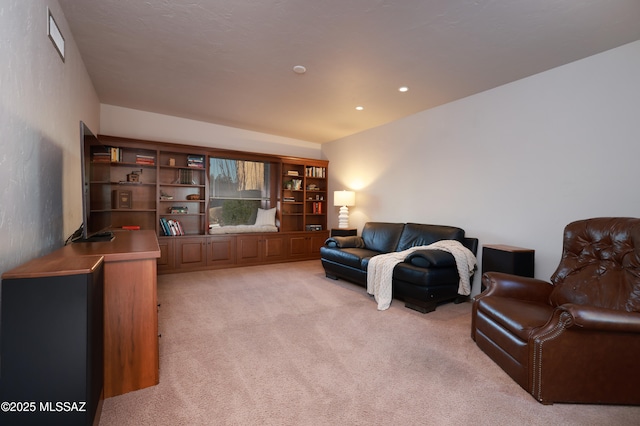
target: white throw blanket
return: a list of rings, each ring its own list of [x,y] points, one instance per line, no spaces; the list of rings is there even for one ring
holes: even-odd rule
[[[471,291],[470,280],[476,265],[476,259],[472,252],[456,240],[442,240],[429,245],[412,247],[404,251],[378,255],[372,257],[369,261],[367,271],[367,292],[375,297],[375,299],[378,304],[378,310],[384,310],[388,309],[392,300],[392,280],[393,270],[396,265],[404,261],[408,255],[415,251],[425,249],[435,249],[449,252],[454,256],[458,272],[460,279],[459,284],[458,293],[462,295],[469,295]]]

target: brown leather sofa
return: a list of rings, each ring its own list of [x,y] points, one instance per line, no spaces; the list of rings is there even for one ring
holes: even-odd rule
[[[532,396],[545,405],[556,402],[640,405],[640,218],[596,218],[573,222],[565,227],[562,258],[549,283],[541,280],[493,272],[483,275],[483,283],[488,289],[475,299],[472,310],[472,337],[480,348]]]

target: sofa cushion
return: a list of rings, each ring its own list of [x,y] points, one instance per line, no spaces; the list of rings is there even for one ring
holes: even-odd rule
[[[415,266],[426,268],[456,267],[456,262],[455,258],[451,253],[441,250],[424,249],[415,251],[406,257],[405,261]]]
[[[359,236],[334,236],[336,237],[331,237],[326,240],[325,243],[328,247],[349,248],[365,248],[363,239]]]
[[[387,253],[396,251],[396,248],[405,225],[400,223],[367,222],[364,227],[361,235],[366,248],[375,251],[382,253]]]
[[[407,223],[404,227],[399,242],[395,251],[402,251],[417,246],[428,245],[441,240],[455,240],[463,242],[465,234],[464,230],[457,227],[425,224]]]
[[[380,252],[370,250],[363,248],[335,248],[323,246],[320,250],[322,259],[330,261],[354,268],[361,269],[366,271],[369,259],[373,256],[380,254]]]

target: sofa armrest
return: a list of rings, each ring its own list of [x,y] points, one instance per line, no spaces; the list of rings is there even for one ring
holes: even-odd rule
[[[548,282],[533,278],[520,276],[498,272],[487,272],[482,277],[482,283],[487,289],[475,299],[488,296],[499,296],[544,303],[549,303],[549,297],[554,287]]]
[[[359,236],[338,236],[334,237],[330,237],[325,241],[325,245],[329,247],[344,248],[363,248],[365,247],[363,239]]]
[[[456,267],[456,262],[454,256],[450,253],[442,250],[428,249],[414,251],[405,258],[405,261],[417,267],[429,268],[433,268]]]
[[[640,333],[640,313],[615,310],[587,305],[581,305],[570,303],[566,303],[557,308],[567,312],[572,316],[573,320],[572,326],[576,326],[587,330],[624,332]]]

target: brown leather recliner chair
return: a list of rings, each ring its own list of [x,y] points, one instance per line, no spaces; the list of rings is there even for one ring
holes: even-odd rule
[[[483,277],[483,284],[488,288],[474,300],[472,311],[472,337],[481,349],[539,402],[549,404],[556,402],[640,405],[640,218],[596,218],[571,223],[565,227],[562,258],[549,283],[541,280],[488,271]]]

